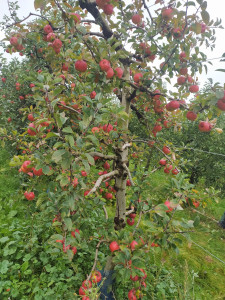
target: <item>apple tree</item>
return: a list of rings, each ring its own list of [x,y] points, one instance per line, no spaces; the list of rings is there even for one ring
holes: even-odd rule
[[[73,291],[85,299],[97,299],[99,294],[96,284],[102,281],[102,275],[97,269],[103,268],[108,272],[114,270],[120,298],[134,299],[151,297],[151,284],[148,269],[151,254],[154,248],[177,248],[178,239],[176,233],[187,231],[197,222],[183,219],[180,214],[185,202],[182,185],[185,181],[179,167],[180,158],[170,140],[165,139],[163,132],[169,127],[174,128],[174,135],[185,120],[192,122],[202,135],[216,133],[213,115],[225,110],[225,90],[218,85],[210,98],[204,98],[199,91],[199,80],[196,74],[201,73],[203,68],[207,69],[207,57],[202,50],[203,46],[213,48],[215,41],[215,29],[222,22],[210,20],[206,1],[201,0],[187,1],[162,1],[132,0],[128,1],[116,0],[34,0],[35,12],[22,19],[17,18],[17,6],[11,3],[11,17],[2,22],[6,37],[3,47],[8,54],[19,53],[23,58],[24,72],[16,76],[8,71],[6,64],[1,71],[1,102],[8,107],[12,101],[22,101],[14,112],[19,120],[23,118],[23,125],[18,127],[20,151],[11,161],[12,166],[17,167],[26,185],[22,186],[23,197],[27,200],[33,211],[49,213],[55,233],[48,241],[55,252],[63,252],[71,262],[71,268],[81,276]],[[159,196],[152,193],[151,175],[155,172],[162,172],[162,167],[164,173],[174,179],[176,187]],[[11,128],[5,123],[7,127],[0,131],[9,136]],[[153,158],[160,162],[153,170],[151,162]]]

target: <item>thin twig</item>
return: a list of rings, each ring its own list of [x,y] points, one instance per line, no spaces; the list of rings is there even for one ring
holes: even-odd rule
[[[147,11],[152,22],[153,22],[153,18],[149,9],[145,1],[146,0],[142,0],[144,7]]]

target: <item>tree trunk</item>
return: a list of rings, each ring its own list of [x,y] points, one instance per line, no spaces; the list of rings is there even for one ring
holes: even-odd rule
[[[117,156],[116,169],[119,170],[119,175],[116,176],[115,184],[116,194],[116,212],[114,220],[115,224],[115,228],[116,230],[120,230],[125,227],[126,223],[125,224],[126,204],[126,189],[127,175],[127,171],[124,169],[123,164],[127,165],[128,161],[128,148],[127,146],[124,150],[123,147],[124,145],[129,142],[128,140],[124,140],[124,141],[120,148],[117,149]],[[124,87],[122,91],[122,105],[125,109],[126,114],[129,116],[130,112],[130,102],[127,100],[128,96],[128,90]],[[124,75],[124,79],[129,81],[130,77],[130,72],[129,67],[125,66]],[[125,120],[124,121],[122,127],[122,128],[125,133],[128,129],[129,121],[129,119]],[[124,135],[124,139],[126,139],[126,135]]]

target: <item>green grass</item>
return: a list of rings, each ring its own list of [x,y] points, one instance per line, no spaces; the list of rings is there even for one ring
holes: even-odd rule
[[[17,169],[13,169],[9,167],[10,153],[5,149],[0,148],[0,200],[6,199],[11,197],[14,192],[18,189],[19,185],[18,171]]]
[[[177,237],[181,238],[183,243],[179,248],[180,252],[177,254],[171,251],[165,256],[161,257],[162,256],[155,257],[158,262],[163,261],[164,267],[168,269],[172,272],[175,282],[180,283],[181,289],[181,299],[193,299],[200,300],[202,299],[225,300],[225,230],[220,227],[218,223],[225,211],[225,199],[219,199],[218,203],[211,201],[205,208],[199,207],[195,213],[191,209],[178,213],[185,214],[185,218],[194,220],[197,214],[200,218],[200,224],[196,227],[195,232],[191,233],[189,240],[183,235],[177,234]],[[153,186],[157,184],[162,181],[165,188],[168,182],[163,173],[158,173],[153,176],[152,181]]]

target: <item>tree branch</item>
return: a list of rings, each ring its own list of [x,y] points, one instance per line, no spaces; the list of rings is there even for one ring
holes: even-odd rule
[[[89,195],[95,192],[100,185],[104,179],[111,177],[115,175],[119,174],[119,171],[117,170],[115,170],[106,174],[101,175],[96,182],[94,186],[90,191],[88,194]]]
[[[105,242],[105,240],[101,239],[98,243],[96,247],[95,258],[94,263],[92,267],[91,271],[87,278],[87,283],[90,279],[93,271],[95,270],[98,258],[98,254],[99,248],[102,242]]]
[[[134,183],[129,169],[125,163],[123,163],[123,166],[127,173],[132,186],[136,186],[135,185]]]

